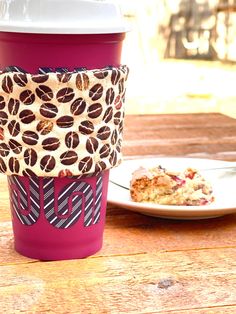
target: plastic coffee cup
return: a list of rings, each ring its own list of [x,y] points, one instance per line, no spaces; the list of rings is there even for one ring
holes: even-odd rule
[[[109,66],[119,66],[123,40],[127,29],[122,18],[119,8],[113,3],[108,1],[39,0],[35,1],[17,0],[8,5],[6,0],[0,0],[1,7],[0,18],[0,68],[3,69],[10,66],[17,66],[31,73],[36,73],[40,67],[59,68],[66,68],[70,71],[82,67],[89,69],[97,69]],[[8,177],[15,247],[16,251],[25,256],[42,260],[58,260],[88,257],[102,248],[105,219],[109,169],[96,175],[73,177],[53,178],[12,176]]]

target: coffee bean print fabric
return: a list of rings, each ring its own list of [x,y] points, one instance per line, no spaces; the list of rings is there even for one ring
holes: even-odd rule
[[[9,175],[52,177],[75,176],[97,173],[116,166],[121,162],[121,151],[124,111],[124,103],[128,70],[127,66],[121,66],[117,68],[111,67],[102,69],[86,70],[62,73],[55,72],[31,74],[19,70],[15,67],[10,71],[4,71],[0,73],[0,172]]]

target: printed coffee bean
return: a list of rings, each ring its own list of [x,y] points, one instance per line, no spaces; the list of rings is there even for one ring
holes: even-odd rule
[[[106,96],[105,100],[107,105],[111,105],[113,102],[115,97],[115,93],[113,88],[109,88],[106,92]]]
[[[30,105],[34,103],[35,99],[35,95],[29,90],[24,90],[20,95],[20,101],[24,103],[26,105]]]
[[[53,122],[46,120],[41,120],[37,125],[36,129],[40,134],[44,135],[49,134],[52,130],[54,125]]]
[[[7,169],[6,165],[4,161],[0,156],[0,173],[4,173],[8,170]]]
[[[51,151],[55,151],[60,145],[60,140],[58,138],[52,137],[50,139],[50,137],[43,140],[42,145],[43,149],[46,150]]]
[[[106,110],[106,111],[103,117],[103,120],[106,124],[107,122],[108,124],[109,120],[110,122],[113,116],[113,109],[110,105]]]
[[[105,158],[109,156],[110,152],[111,149],[109,144],[105,144],[105,146],[104,144],[100,150],[99,149],[100,158]]]
[[[20,165],[18,160],[16,159],[18,158],[12,157],[9,160],[9,167],[11,172],[15,174],[18,174],[20,169]]]
[[[26,177],[36,177],[37,175],[30,169],[26,168],[26,169],[22,171],[22,175]]]
[[[15,120],[13,120],[9,122],[8,127],[9,133],[14,137],[16,137],[20,132],[20,123]]]
[[[17,73],[13,75],[13,79],[16,84],[21,87],[25,87],[26,86],[28,82],[27,75],[23,73]]]
[[[86,143],[86,147],[87,151],[91,154],[94,154],[98,148],[98,140],[96,138],[92,137],[91,137],[87,139]]]
[[[98,130],[97,135],[98,138],[102,140],[104,140],[108,139],[111,133],[110,128],[107,126],[103,126],[105,127],[102,127]]]
[[[98,173],[104,171],[106,168],[106,164],[102,161],[98,162],[95,166],[95,173]]]
[[[112,69],[111,80],[112,84],[115,85],[117,84],[120,78],[120,71],[117,69]]]
[[[115,145],[118,139],[118,133],[115,129],[112,133],[111,140],[111,144],[114,145]]]
[[[117,143],[116,148],[117,152],[119,152],[120,154],[121,150],[122,141],[120,138]]]
[[[82,173],[86,173],[90,171],[92,167],[93,163],[93,161],[91,157],[87,157],[83,158],[79,163],[79,167],[78,165],[79,171],[81,171]]]
[[[72,74],[73,73],[61,73],[57,74],[58,81],[62,83],[66,83],[70,81]]]
[[[94,76],[98,79],[103,79],[107,77],[108,75],[108,71],[102,71],[98,70],[100,71],[95,71],[93,72]]]
[[[4,109],[6,104],[4,98],[5,97],[0,96],[0,110]]]
[[[38,83],[44,83],[48,80],[49,76],[48,74],[35,74],[37,75],[33,75],[31,79],[32,79],[33,82]]]
[[[13,82],[10,76],[6,75],[6,77],[5,75],[2,81],[2,87],[3,91],[9,94],[13,92]]]
[[[12,151],[16,154],[20,154],[22,150],[22,145],[16,141],[12,139],[10,140],[9,141],[9,145]]]
[[[91,88],[89,92],[89,96],[93,101],[97,101],[98,100],[102,97],[103,93],[103,86],[101,84],[97,84],[95,85]]]
[[[65,143],[67,147],[71,149],[75,149],[79,144],[80,143],[79,136],[76,132],[70,132],[66,134],[65,139]]]
[[[101,114],[103,109],[101,104],[100,103],[96,103],[91,105],[88,107],[88,117],[92,119],[99,117]]]
[[[9,113],[13,115],[17,115],[20,105],[20,102],[16,99],[10,98],[9,102],[8,103],[8,107]]]
[[[5,126],[8,120],[8,116],[7,113],[3,112],[5,111],[0,111],[0,125],[4,126],[4,124]]]
[[[57,113],[58,113],[58,109],[57,108],[54,104],[49,103],[45,103],[41,105],[40,110],[41,115],[47,118],[52,118],[56,117]]]
[[[70,110],[73,115],[79,115],[83,113],[86,107],[86,103],[84,99],[83,98],[79,98],[75,100],[71,105],[71,106]]]
[[[118,128],[119,134],[122,134],[123,130],[123,121],[121,121]]]
[[[122,107],[122,103],[120,95],[118,95],[115,100],[114,104],[116,109],[118,110]]]
[[[0,129],[0,140],[4,140],[4,130],[1,126]]]
[[[56,122],[58,126],[58,127],[63,128],[68,128],[72,126],[73,126],[74,122],[74,121],[73,117],[69,116],[63,116],[56,121]]]
[[[56,162],[55,158],[53,156],[47,155],[43,157],[40,162],[40,166],[41,170],[42,170],[48,173],[49,172],[50,172],[55,168]]]
[[[124,78],[122,78],[119,82],[119,86],[118,84],[119,88],[119,94],[122,94],[124,91]]]
[[[83,134],[88,135],[94,132],[94,126],[92,122],[87,120],[86,121],[82,121],[79,127],[79,132]]]
[[[71,165],[75,163],[78,159],[78,154],[73,151],[67,151],[62,154],[61,153],[60,160],[63,165]]]
[[[66,103],[72,101],[73,97],[74,99],[75,94],[73,89],[68,87],[66,88],[62,88],[64,89],[59,90],[56,96],[56,97],[58,101],[58,102],[62,103]]]
[[[39,137],[38,137],[37,133],[36,133],[32,131],[25,131],[22,136],[22,139],[25,144],[32,145],[36,145],[38,141]]]
[[[28,124],[34,121],[35,119],[36,118],[34,113],[30,110],[26,109],[26,110],[21,111],[19,115],[20,118],[22,123]]]
[[[34,166],[36,164],[37,160],[37,154],[35,150],[31,148],[30,149],[26,149],[24,153],[24,160],[26,164],[30,166]]]
[[[87,74],[83,73],[79,73],[76,77],[76,86],[80,91],[87,90],[89,86],[89,78]]]
[[[39,98],[44,101],[51,101],[51,100],[53,97],[53,93],[52,89],[45,85],[39,85],[37,89],[36,87],[36,93]]]
[[[0,154],[2,157],[6,157],[8,156],[10,152],[10,148],[7,144],[3,143],[1,143],[0,146]]]
[[[121,112],[117,112],[114,116],[114,124],[117,125],[121,122]]]
[[[58,177],[72,177],[73,176],[72,172],[68,169],[65,169],[60,171],[59,170]]]
[[[117,152],[114,150],[113,150],[110,156],[109,161],[112,166],[115,166],[117,163]]]

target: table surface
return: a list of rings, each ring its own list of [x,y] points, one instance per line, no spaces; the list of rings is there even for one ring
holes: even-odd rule
[[[203,314],[218,314],[236,313],[236,214],[211,219],[190,221],[172,220],[150,217],[113,206],[108,205],[103,249],[92,257],[80,260],[45,262],[29,259],[18,254],[14,250],[7,186],[5,177],[0,175],[0,307],[2,313],[138,313]],[[134,116],[126,116],[123,151],[125,158],[136,156],[176,156],[210,158],[224,160],[236,160],[236,120],[220,114],[204,114],[156,115]]]

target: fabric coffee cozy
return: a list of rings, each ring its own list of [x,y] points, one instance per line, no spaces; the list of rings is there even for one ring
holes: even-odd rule
[[[117,166],[122,160],[121,148],[124,113],[124,104],[128,71],[126,66],[90,70],[82,69],[69,72],[65,69],[52,70],[39,69],[39,74],[31,74],[15,67],[10,67],[0,73],[0,172],[9,175],[53,177],[76,176],[95,173]]]

